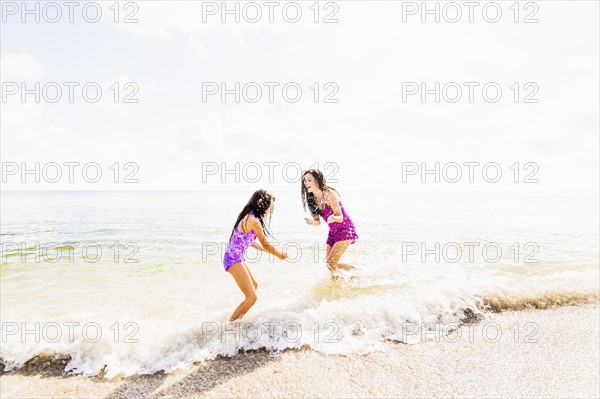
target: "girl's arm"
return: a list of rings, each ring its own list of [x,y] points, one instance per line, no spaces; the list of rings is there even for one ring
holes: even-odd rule
[[[255,242],[252,243],[251,246],[256,249],[260,251],[267,252],[260,244],[255,241]]]
[[[324,193],[325,199],[332,209],[334,214],[329,216],[326,223],[330,224],[334,222],[340,223],[343,222],[343,216],[339,205],[339,201],[335,193],[329,191]]]
[[[252,217],[252,230],[256,234],[257,238],[265,252],[272,254],[281,260],[287,259],[287,255],[282,253],[278,250],[267,240],[261,225],[259,221],[254,217]]]

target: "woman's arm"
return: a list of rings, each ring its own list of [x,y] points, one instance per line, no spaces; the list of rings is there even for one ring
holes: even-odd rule
[[[310,225],[319,226],[320,224],[320,218],[318,215],[314,215],[316,216],[313,216],[313,219],[307,218],[305,218],[306,224]]]
[[[330,224],[334,222],[340,223],[343,222],[343,217],[337,196],[332,191],[327,191],[324,195],[326,201],[332,209],[334,214],[329,216],[326,223]]]
[[[263,250],[271,254],[282,260],[286,259],[287,255],[282,253],[278,250],[267,240],[261,225],[256,217],[252,217],[251,222],[251,226],[252,230],[256,235],[258,240],[262,246]]]

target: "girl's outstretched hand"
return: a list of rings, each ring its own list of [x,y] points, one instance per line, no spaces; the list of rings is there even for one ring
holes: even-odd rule
[[[314,219],[306,218],[305,217],[305,221],[307,225],[313,225],[314,223]]]

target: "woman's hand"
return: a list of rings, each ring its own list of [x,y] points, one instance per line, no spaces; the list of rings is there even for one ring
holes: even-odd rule
[[[330,224],[338,221],[335,220],[335,218],[336,216],[332,214],[333,215],[330,215],[327,219],[327,223]]]
[[[283,253],[279,254],[282,255],[277,257],[281,260],[284,260],[288,258],[288,255]]]
[[[305,217],[305,221],[307,225],[314,225],[314,219],[306,218]]]

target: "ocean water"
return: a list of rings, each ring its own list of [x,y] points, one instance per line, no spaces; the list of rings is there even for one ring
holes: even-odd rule
[[[273,240],[288,251],[289,261],[280,261],[250,249],[247,262],[258,283],[258,302],[240,322],[230,323],[226,321],[243,297],[231,276],[222,269],[222,254],[236,216],[252,193],[241,192],[5,192],[1,194],[0,314],[2,321],[1,361],[6,371],[18,368],[36,356],[68,358],[65,371],[110,377],[171,371],[220,356],[234,356],[241,351],[263,348],[273,352],[303,347],[325,354],[366,353],[383,349],[386,339],[411,344],[423,341],[422,330],[436,331],[465,322],[484,320],[492,311],[596,303],[599,298],[599,268],[598,197],[590,194],[524,193],[426,193],[342,192],[342,202],[355,223],[360,238],[341,259],[357,268],[333,281],[324,263],[327,226],[306,226],[299,192],[278,192],[271,224]]]

